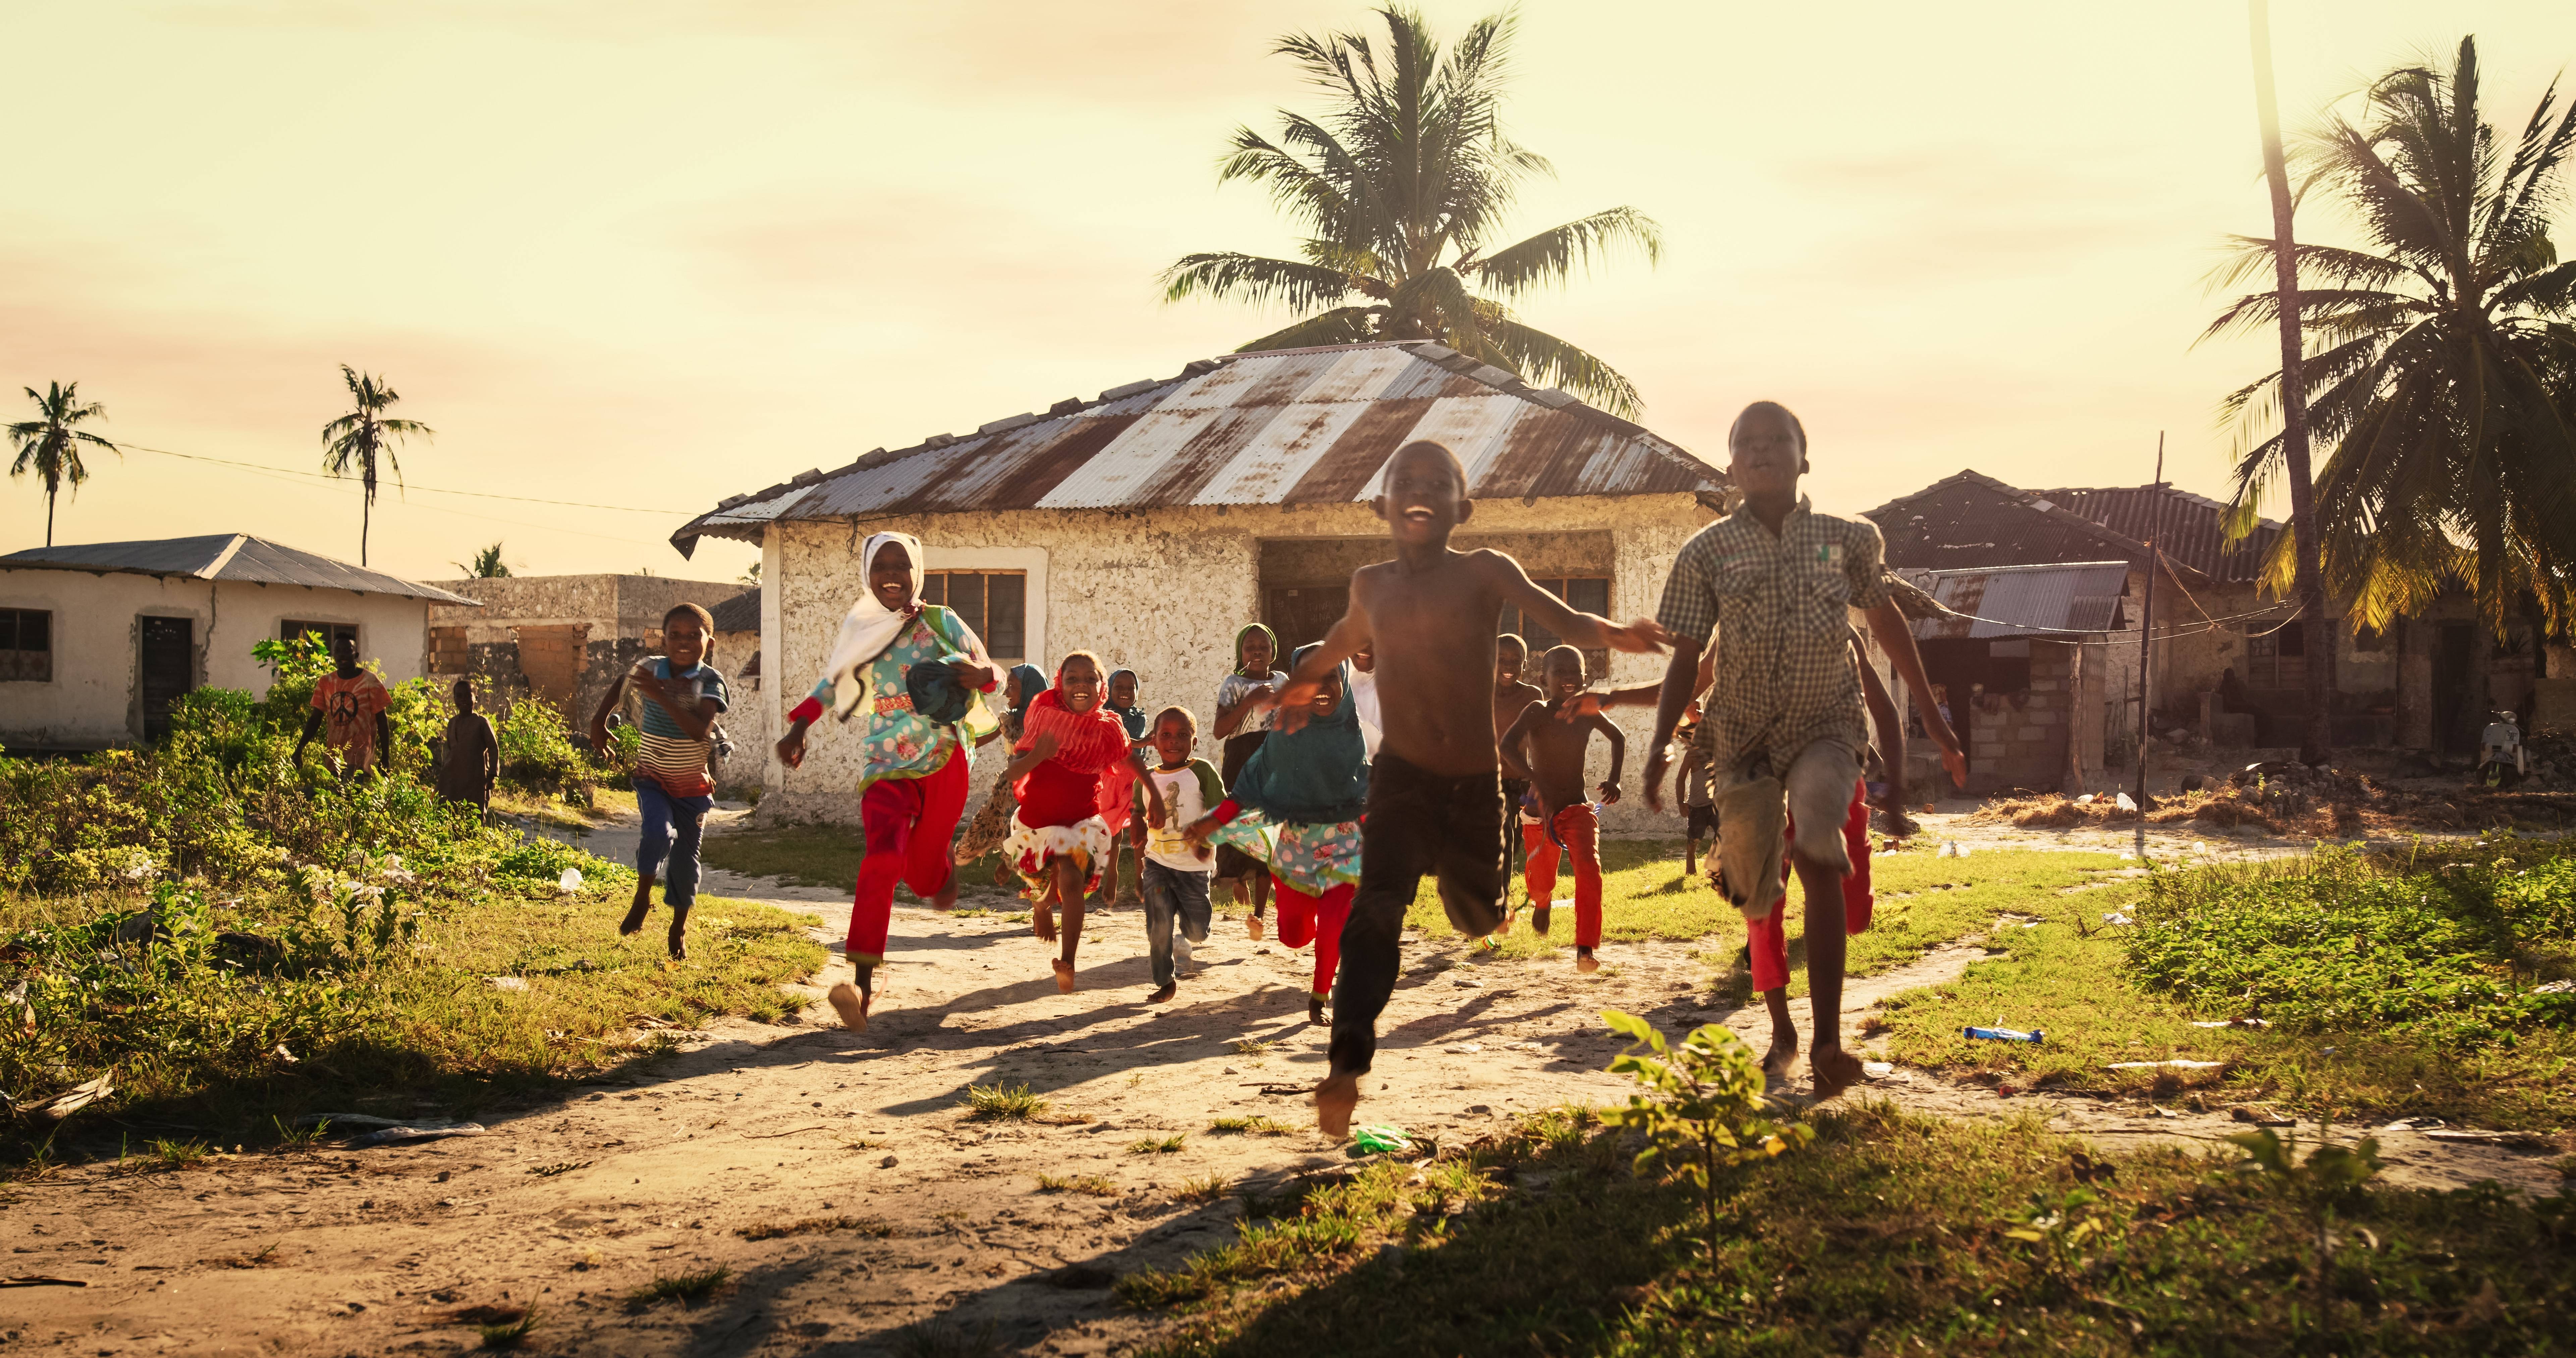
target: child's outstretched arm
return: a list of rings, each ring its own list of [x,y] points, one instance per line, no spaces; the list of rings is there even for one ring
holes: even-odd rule
[[[1152,771],[1141,751],[1131,747],[1127,757],[1127,762],[1148,799],[1148,824],[1154,828],[1163,828],[1167,817],[1166,807],[1158,785],[1151,776]]]
[[[1671,640],[1661,625],[1651,619],[1640,619],[1625,625],[1612,623],[1608,619],[1571,609],[1559,598],[1536,585],[1513,557],[1500,552],[1480,551],[1475,555],[1491,575],[1504,602],[1517,605],[1533,621],[1579,649],[1603,648],[1636,653],[1662,653]]]
[[[591,719],[589,733],[595,752],[605,754],[609,744],[606,722],[623,698],[629,676],[621,673],[606,690]]]
[[[1623,731],[1605,718],[1596,715],[1591,720],[1594,729],[1605,735],[1611,754],[1611,763],[1607,781],[1597,787],[1596,791],[1603,804],[1617,803],[1620,793],[1619,786],[1624,766],[1625,736]]]
[[[1906,748],[1901,720],[1890,695],[1867,660],[1857,632],[1851,635],[1851,647],[1864,689],[1865,704],[1871,717],[1881,761],[1887,773],[1887,794],[1879,800],[1882,808],[1902,811],[1905,804],[1905,778]]]
[[[1946,772],[1955,784],[1964,789],[1966,767],[1964,753],[1948,723],[1941,716],[1938,706],[1927,701],[1931,690],[1911,628],[1893,600],[1885,600],[1866,612],[1872,637],[1889,655],[1899,678],[1917,698],[1917,705],[1928,733],[1939,748]]]
[[[1030,744],[1020,750],[1004,771],[1004,782],[1014,782],[1036,768],[1040,764],[1053,757],[1060,747],[1060,740],[1052,732],[1039,732],[1031,738]]]
[[[1313,711],[1313,703],[1323,679],[1372,640],[1374,633],[1366,612],[1366,574],[1354,575],[1346,611],[1292,672],[1287,685],[1278,692],[1273,728],[1286,734],[1303,728]]]
[[[1536,782],[1536,774],[1522,757],[1533,722],[1545,719],[1545,704],[1531,703],[1519,715],[1499,740],[1497,749],[1503,777],[1528,782]]]

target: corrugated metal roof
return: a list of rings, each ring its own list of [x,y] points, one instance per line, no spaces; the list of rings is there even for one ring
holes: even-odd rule
[[[2226,539],[2223,524],[2226,506],[2214,499],[2178,490],[2168,483],[2130,487],[2057,489],[2032,492],[2056,505],[2122,535],[2142,542],[2151,536],[2159,537],[2165,556],[2188,565],[2215,580],[2246,584],[2259,579],[2262,561],[2282,531],[2281,523],[2260,519],[2252,535],[2230,544]]]
[[[2110,561],[1904,573],[1943,606],[1962,616],[1921,619],[1912,623],[1917,639],[2046,638],[2050,632],[2105,632],[2125,629],[2121,600],[2126,592],[2130,565],[2124,561]]]
[[[714,605],[710,612],[714,630],[719,633],[759,632],[761,628],[761,588],[755,587]]]
[[[217,581],[291,585],[418,598],[449,604],[480,607],[479,602],[432,586],[409,581],[249,535],[219,534],[184,538],[32,548],[0,557],[0,568],[61,569],[187,577]]]
[[[1042,508],[1103,509],[1350,502],[1370,497],[1380,468],[1399,445],[1427,437],[1447,444],[1467,467],[1472,499],[1713,492],[1726,485],[1719,470],[1640,427],[1426,341],[1235,354],[1192,363],[1174,378],[1113,388],[1094,402],[1062,401],[1044,414],[993,421],[963,439],[940,435],[908,449],[873,452],[813,483],[803,477],[727,503],[682,527],[671,540],[686,555],[703,534],[757,541],[768,522]]]

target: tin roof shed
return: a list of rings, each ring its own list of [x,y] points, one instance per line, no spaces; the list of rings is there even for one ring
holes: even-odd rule
[[[1919,618],[1912,625],[1917,640],[2031,638],[2125,630],[2122,600],[2127,594],[2129,563],[2119,561],[2061,564],[1902,572],[1954,616]]]

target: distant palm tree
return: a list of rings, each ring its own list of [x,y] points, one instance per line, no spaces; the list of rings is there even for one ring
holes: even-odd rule
[[[1656,262],[1662,243],[1658,225],[1631,206],[1608,209],[1498,249],[1487,249],[1525,176],[1554,174],[1549,162],[1503,135],[1497,117],[1515,19],[1508,13],[1478,21],[1445,54],[1418,11],[1392,5],[1377,11],[1389,32],[1383,55],[1364,34],[1288,35],[1274,46],[1332,95],[1332,108],[1316,119],[1282,110],[1279,140],[1239,127],[1219,168],[1220,183],[1247,180],[1266,185],[1274,202],[1305,233],[1298,261],[1229,252],[1191,253],[1161,274],[1168,302],[1196,295],[1288,304],[1302,319],[1241,347],[1253,351],[1387,339],[1432,340],[1532,380],[1564,387],[1624,416],[1637,413],[1641,403],[1631,382],[1592,353],[1516,321],[1503,300],[1565,281],[1599,255],[1631,245]]]
[[[750,564],[746,570],[739,578],[740,582],[750,586],[757,587],[761,581],[762,562],[755,560]]]
[[[2552,628],[2570,621],[2570,570],[2576,570],[2576,306],[2576,263],[2557,260],[2548,221],[2576,135],[2576,107],[2559,112],[2554,86],[2541,98],[2517,141],[2502,143],[2480,114],[2480,71],[2474,38],[2463,38],[2448,69],[2435,62],[2395,69],[2365,89],[2359,123],[2335,114],[2294,149],[2307,186],[2328,188],[2358,218],[2368,249],[2300,244],[2298,308],[2310,341],[2300,369],[2315,437],[2331,449],[2315,485],[2320,565],[2330,588],[2354,600],[2355,621],[2377,627],[2419,611],[2455,580],[2473,588],[2482,621],[2499,636],[2523,599],[2535,598]],[[2249,529],[2263,493],[2282,471],[2283,438],[2277,433],[2253,443],[2239,460],[2231,529]],[[2273,325],[2280,296],[2266,290],[2237,298],[2203,337]],[[2249,427],[2278,414],[2279,372],[2232,392],[2222,407]],[[2273,241],[2241,237],[2217,281],[2223,287],[2273,270]],[[2284,532],[2269,564],[2270,584],[2287,586],[2295,565],[2293,535]]]
[[[470,563],[451,563],[471,579],[510,578],[511,572],[502,560],[503,543],[497,541],[488,547],[477,552]]]
[[[31,387],[23,389],[39,410],[41,418],[9,425],[5,429],[17,452],[9,473],[14,478],[32,471],[40,478],[47,499],[46,546],[52,545],[55,502],[62,485],[75,486],[89,478],[89,472],[79,453],[82,443],[121,455],[121,449],[103,437],[75,428],[83,420],[108,418],[102,404],[77,401],[77,381],[69,384],[51,383],[42,394]]]
[[[379,458],[392,470],[399,486],[401,470],[392,450],[393,442],[409,437],[432,438],[435,430],[415,420],[387,418],[382,413],[401,398],[379,377],[361,374],[346,364],[340,366],[357,408],[327,424],[321,433],[326,445],[324,469],[334,476],[346,476],[356,467],[364,488],[362,516],[361,565],[366,565],[372,506],[377,494]]]

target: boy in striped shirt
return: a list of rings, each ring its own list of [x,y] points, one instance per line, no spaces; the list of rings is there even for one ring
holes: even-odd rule
[[[713,785],[709,775],[713,723],[729,704],[724,677],[704,662],[712,631],[712,616],[698,604],[676,604],[663,619],[665,654],[644,659],[612,685],[593,716],[590,734],[595,749],[605,752],[609,741],[606,720],[631,684],[641,700],[641,737],[634,780],[643,827],[635,855],[639,885],[620,932],[629,936],[643,929],[657,873],[667,854],[669,865],[663,900],[673,911],[667,942],[673,960],[686,960],[685,925],[695,897],[703,816],[712,808]]]

